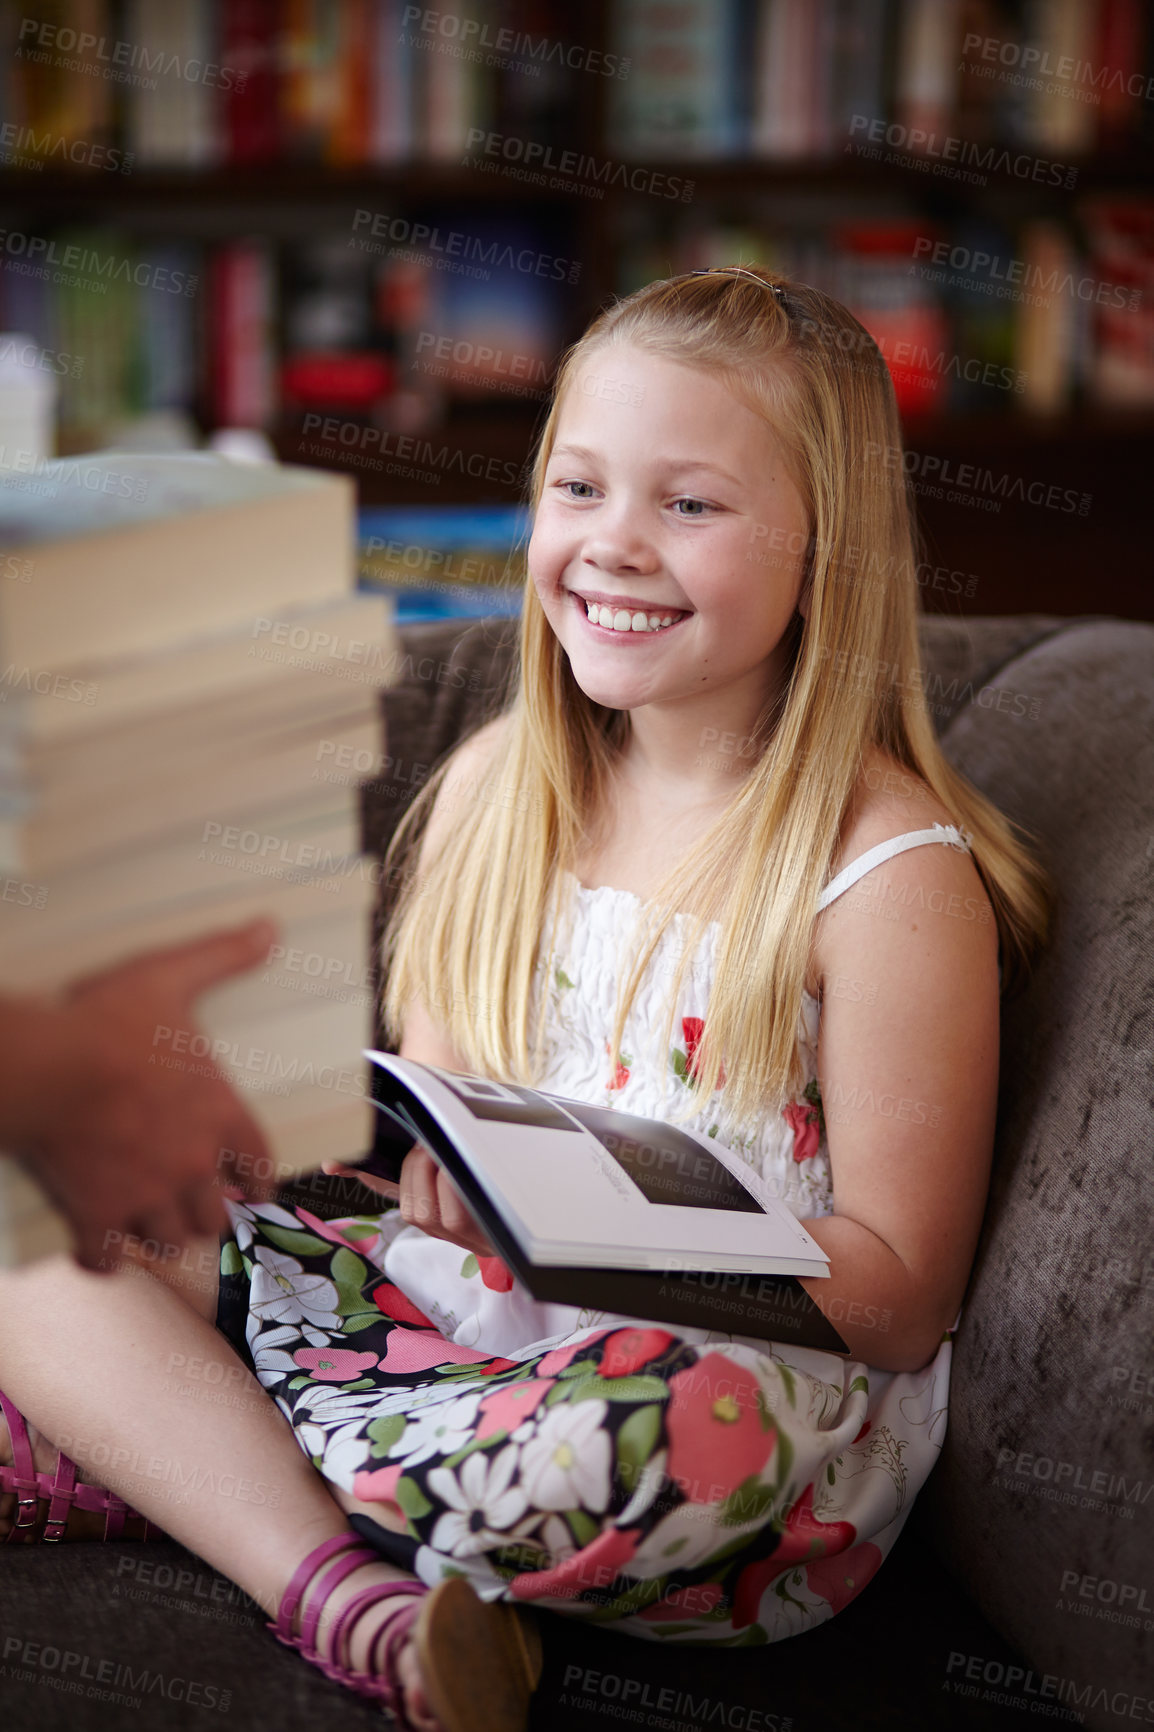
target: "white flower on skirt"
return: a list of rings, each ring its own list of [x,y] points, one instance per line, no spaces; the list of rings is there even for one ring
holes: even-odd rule
[[[334,1283],[322,1275],[305,1272],[299,1260],[260,1244],[256,1249],[251,1284],[251,1310],[262,1322],[297,1323],[305,1320],[320,1328],[339,1330],[342,1323],[337,1309],[338,1295]]]
[[[249,1342],[256,1375],[261,1384],[268,1387],[280,1381],[284,1375],[298,1373],[300,1369],[290,1352],[284,1351],[288,1344],[298,1345],[301,1339],[299,1330],[291,1326],[281,1326],[268,1330],[249,1333]]]
[[[605,1510],[609,1502],[612,1447],[608,1434],[602,1429],[609,1405],[604,1400],[594,1399],[560,1404],[550,1409],[533,1439],[522,1448],[521,1482],[532,1505],[542,1510]]]
[[[510,1486],[516,1467],[518,1450],[508,1445],[493,1457],[479,1450],[465,1458],[457,1475],[445,1467],[434,1468],[427,1477],[428,1490],[449,1508],[438,1520],[430,1541],[433,1550],[465,1558],[511,1539],[509,1529],[528,1508],[524,1491]]]
[[[409,1420],[402,1437],[389,1453],[389,1463],[404,1462],[411,1468],[437,1455],[448,1456],[465,1447],[474,1438],[476,1417],[481,1395],[477,1394],[463,1395],[452,1401],[432,1404],[415,1411],[411,1407]]]

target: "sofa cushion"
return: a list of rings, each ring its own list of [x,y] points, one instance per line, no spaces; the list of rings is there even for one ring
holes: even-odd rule
[[[331,1682],[271,1638],[257,1609],[224,1577],[170,1540],[139,1545],[72,1544],[7,1549],[0,1579],[0,1707],[4,1726],[50,1732],[179,1732],[188,1727],[276,1728],[276,1732],[352,1732],[388,1724],[379,1711]],[[559,1616],[541,1617],[546,1666],[532,1705],[530,1732],[578,1732],[625,1723],[697,1728],[730,1726],[782,1732],[978,1732],[1003,1723],[964,1681],[960,1656],[981,1651],[1006,1672],[1022,1663],[947,1580],[914,1529],[908,1526],[879,1574],[837,1618],[815,1631],[774,1648],[701,1650],[644,1641]]]
[[[1150,892],[1154,844],[1154,627],[1108,620],[1066,622],[1007,660],[990,684],[1014,696],[1004,708],[967,703],[947,725],[944,743],[950,759],[1008,815],[1034,832],[1060,895],[1054,936],[1024,992],[1004,1004],[999,1120],[992,1190],[954,1356],[950,1423],[942,1457],[925,1495],[936,1546],[994,1623],[1036,1666],[1069,1681],[1089,1726],[1107,1728],[1132,1711],[1134,1697],[1154,1696],[1149,1660],[1154,1614],[1151,1525],[1154,1508],[1154,1359],[1154,1254],[1150,1239],[1151,1128],[1154,1099],[1154,908]]]

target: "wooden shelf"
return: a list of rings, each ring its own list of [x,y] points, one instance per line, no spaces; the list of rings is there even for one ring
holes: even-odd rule
[[[621,184],[603,185],[604,200],[587,198],[499,173],[479,174],[454,162],[417,161],[343,168],[310,161],[289,161],[263,165],[133,170],[129,175],[95,171],[35,173],[0,169],[0,205],[33,204],[55,218],[59,211],[83,207],[85,214],[154,207],[173,215],[173,205],[210,212],[240,206],[285,207],[390,196],[408,205],[439,201],[487,204],[550,205],[621,204],[639,196]],[[1015,194],[1035,205],[1053,191],[1067,199],[1105,188],[1148,192],[1154,183],[1154,147],[1071,160],[1078,177],[1073,189],[992,173],[983,188],[934,174],[934,158],[908,165],[844,155],[792,160],[751,158],[620,158],[602,146],[553,144],[555,155],[571,148],[597,162],[694,182],[693,202],[732,194],[746,197],[756,190],[947,194],[970,203],[992,195]],[[595,176],[574,176],[574,185],[596,184]],[[997,144],[995,148],[1024,153],[1024,147]]]

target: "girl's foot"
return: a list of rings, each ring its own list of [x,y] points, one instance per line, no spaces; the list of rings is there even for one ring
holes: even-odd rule
[[[386,1701],[405,1732],[525,1732],[531,1695],[542,1671],[540,1632],[515,1609],[484,1603],[464,1578],[450,1578],[432,1590],[378,1558],[350,1534],[326,1540],[302,1561],[283,1595],[273,1631],[341,1683]]]
[[[324,1658],[358,1672],[367,1672],[375,1639],[396,1614],[412,1606],[412,1595],[400,1594],[383,1598],[364,1612],[353,1625],[350,1638],[342,1644],[344,1653],[333,1653],[331,1637],[339,1613],[366,1588],[414,1579],[383,1562],[364,1562],[341,1581],[328,1593],[315,1639],[317,1649]],[[396,1664],[396,1677],[404,1692],[399,1708],[412,1732],[444,1732],[440,1721],[434,1716],[425,1693],[414,1642],[409,1635],[400,1647]],[[327,1561],[309,1578],[293,1621],[293,1635],[299,1635],[303,1613],[320,1577],[327,1573]]]
[[[63,1538],[69,1541],[80,1540],[100,1541],[104,1539],[106,1518],[101,1510],[84,1510],[73,1505],[68,1512]],[[59,1452],[55,1446],[25,1418],[24,1424],[30,1442],[35,1472],[54,1475]],[[17,1493],[0,1488],[0,1544],[8,1541],[17,1517]],[[49,1506],[47,1499],[40,1497],[34,1522],[25,1531],[14,1534],[10,1543],[37,1543],[41,1540]],[[0,1409],[0,1468],[14,1465],[14,1454],[7,1419]],[[128,1541],[144,1538],[145,1519],[133,1510],[127,1514],[120,1539]]]

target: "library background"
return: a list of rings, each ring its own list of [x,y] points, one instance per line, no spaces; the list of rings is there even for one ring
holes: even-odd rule
[[[397,0],[1,0],[0,22],[0,373],[8,470],[27,464],[29,417],[39,416],[45,452],[225,450],[343,472],[358,484],[360,584],[393,594],[399,621],[518,611],[526,467],[558,357],[604,303],[654,278],[705,265],[759,261],[830,291],[848,304],[880,343],[896,382],[925,548],[919,576],[926,608],[961,615],[1036,612],[1154,618],[1142,507],[1154,457],[1154,26],[1145,0],[512,0],[424,8]]]

